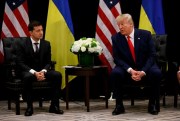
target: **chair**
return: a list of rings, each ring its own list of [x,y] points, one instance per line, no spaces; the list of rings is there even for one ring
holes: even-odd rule
[[[174,107],[177,108],[178,104],[178,97],[180,88],[179,83],[177,79],[177,72],[179,69],[178,63],[174,61],[173,62],[169,61],[169,67],[170,65],[169,70],[169,80],[173,81],[171,82],[173,87],[174,102]]]
[[[165,102],[166,90],[166,81],[167,71],[168,63],[166,55],[166,47],[167,35],[152,35],[152,38],[154,42],[156,50],[157,58],[156,58],[158,66],[159,66],[161,70],[163,75],[160,85],[160,92],[163,97],[163,106],[165,106]],[[146,88],[148,91],[149,85],[147,84],[143,84],[145,83],[138,85],[125,85],[124,89],[125,88],[130,88],[128,87],[135,89],[145,90]],[[131,103],[132,107],[134,105],[135,95],[134,91],[131,90],[130,93]]]
[[[161,94],[163,97],[163,106],[167,105],[166,104],[165,99],[166,94],[167,96],[167,84],[168,70],[168,66],[167,51],[166,53],[167,49],[167,37],[166,33],[165,35],[158,35],[154,34],[153,36],[152,34],[152,39],[154,40],[156,52],[157,58],[156,57],[157,63],[158,65],[161,70],[162,74],[162,79],[160,83],[160,90]]]
[[[180,49],[180,45],[179,41],[174,41],[172,40],[176,40],[177,36],[176,36],[173,34],[169,34],[167,40],[167,48],[168,64],[168,94],[174,96],[174,107],[177,108],[178,104],[177,106],[178,101],[178,97],[180,93],[180,87],[179,83],[177,79],[177,72],[179,69],[178,70],[179,65],[178,61],[180,60],[180,53],[179,55]]]
[[[18,42],[23,40],[27,38],[26,37],[12,38],[14,37],[3,38],[4,51],[5,61],[5,67],[6,77],[5,88],[7,89],[8,97],[8,107],[9,111],[11,108],[11,104],[13,99],[15,101],[16,113],[16,115],[20,115],[20,95],[24,94],[23,93],[23,83],[21,79],[19,77],[19,73],[18,68],[16,65],[16,54],[17,44]],[[42,107],[43,105],[43,100],[47,99],[48,101],[50,96],[50,94],[49,96],[46,92],[45,95],[40,94],[41,90],[49,92],[48,91],[50,88],[51,90],[51,87],[48,82],[49,81],[43,81],[41,82],[34,82],[33,85],[33,90],[37,92],[38,95],[37,95],[39,102],[39,107]],[[54,70],[55,62],[52,62],[51,67],[52,70]]]

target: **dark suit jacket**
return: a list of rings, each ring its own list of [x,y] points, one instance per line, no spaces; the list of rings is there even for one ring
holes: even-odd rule
[[[45,40],[40,40],[40,44],[39,53],[40,63],[38,65],[39,70],[36,70],[37,67],[34,66],[37,66],[35,59],[35,55],[32,45],[32,43],[29,37],[26,38],[28,39],[23,40],[18,43],[18,49],[17,53],[18,59],[17,58],[18,64],[19,66],[22,71],[28,71],[28,73],[30,69],[36,69],[34,70],[39,71],[43,69],[47,69],[47,71],[50,67],[51,59],[51,49],[50,42]]]
[[[127,40],[124,35],[123,36],[120,32],[112,36],[113,52],[114,61],[117,67],[118,65],[126,70],[130,67],[133,67],[131,68],[135,69],[146,72],[151,66],[155,64],[155,59],[156,53],[153,40],[152,39],[151,34],[150,32],[145,30],[135,29],[134,36],[134,43],[136,59],[136,63],[134,62],[129,49],[128,45]]]

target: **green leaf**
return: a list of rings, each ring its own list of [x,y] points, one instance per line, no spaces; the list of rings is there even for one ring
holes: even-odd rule
[[[91,43],[91,47],[96,47],[97,45],[95,41],[94,41]]]
[[[85,37],[80,38],[83,40],[84,40],[88,39]]]

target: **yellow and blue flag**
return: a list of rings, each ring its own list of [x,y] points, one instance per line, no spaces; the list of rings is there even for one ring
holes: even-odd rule
[[[78,59],[76,55],[70,52],[70,49],[71,45],[74,41],[75,40],[73,34],[73,25],[72,23],[68,0],[49,0],[49,4],[47,20],[46,26],[45,39],[49,41],[50,41],[51,45],[52,55],[52,60],[56,61],[57,62],[55,68],[57,71],[61,72],[63,77],[62,84],[61,88],[63,89],[65,86],[65,71],[63,67],[63,66],[70,65],[77,65],[78,63]]]
[[[162,0],[142,0],[142,2],[140,14],[139,28],[142,29],[148,30],[152,33],[150,34],[165,34],[165,30],[164,21],[162,5]]]

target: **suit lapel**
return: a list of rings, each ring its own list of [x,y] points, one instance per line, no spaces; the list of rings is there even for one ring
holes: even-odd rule
[[[42,41],[40,43],[39,52],[40,58],[40,62],[43,58],[43,54],[44,55],[43,53],[45,52],[42,50],[45,50],[44,46],[45,47],[44,41],[43,40],[39,40]]]
[[[121,43],[122,42],[121,44],[123,45],[119,47],[124,47],[122,48],[125,53],[126,53],[127,57],[132,57],[130,59],[134,60],[133,59],[130,51],[127,40],[125,36],[123,36],[122,39]]]
[[[27,44],[26,45],[28,49],[28,51],[29,49],[32,56],[34,52],[34,51],[31,40],[29,37],[26,41]]]
[[[135,50],[136,62],[138,59],[137,58],[140,51],[139,48],[140,50],[140,43],[142,43],[137,41],[141,41],[141,38],[138,33],[136,29],[135,28],[134,37],[134,46]]]

